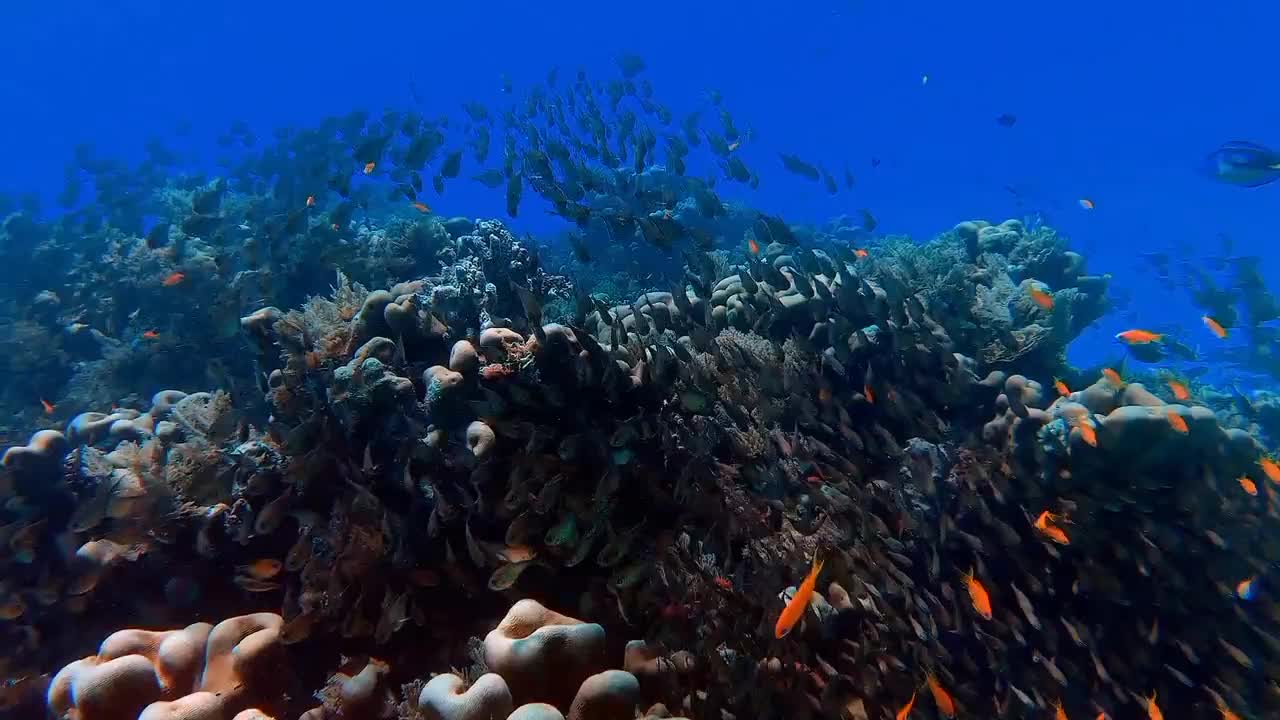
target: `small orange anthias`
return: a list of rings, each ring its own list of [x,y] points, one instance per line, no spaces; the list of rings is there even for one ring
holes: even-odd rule
[[[976,579],[974,570],[972,569],[963,577],[972,603],[974,608],[985,620],[992,620],[992,608],[989,593],[979,580]]]
[[[938,710],[941,715],[947,718],[954,718],[956,714],[956,709],[954,701],[950,694],[945,690],[932,673],[927,675],[926,681]]]
[[[784,638],[799,621],[808,607],[813,598],[817,580],[823,566],[823,561],[820,554],[816,553],[810,571],[791,600],[786,605],[777,621],[775,628],[775,637],[779,639]]]

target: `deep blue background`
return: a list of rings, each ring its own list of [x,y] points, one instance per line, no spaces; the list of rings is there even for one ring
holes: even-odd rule
[[[139,158],[145,137],[169,134],[181,118],[196,126],[185,147],[212,156],[214,137],[234,119],[246,119],[264,139],[279,124],[310,124],[324,114],[409,103],[408,82],[413,78],[433,111],[456,113],[462,100],[499,101],[502,72],[520,88],[540,81],[553,64],[567,77],[580,65],[599,78],[613,74],[613,56],[627,50],[645,56],[658,98],[678,114],[705,105],[704,89],[720,88],[740,127],[753,126],[757,134],[739,151],[764,179],[752,203],[796,221],[819,219],[869,206],[885,230],[926,238],[962,219],[1021,216],[1005,186],[1011,185],[1089,255],[1092,270],[1111,273],[1135,294],[1134,320],[1113,316],[1072,349],[1076,359],[1093,359],[1114,348],[1108,336],[1127,326],[1186,325],[1189,336],[1207,343],[1195,309],[1133,270],[1135,252],[1183,244],[1192,262],[1217,250],[1217,233],[1230,234],[1239,252],[1270,254],[1280,216],[1280,184],[1252,191],[1218,185],[1195,173],[1202,157],[1225,139],[1244,138],[1280,147],[1280,99],[1276,42],[1280,3],[1244,0],[1133,2],[775,2],[527,2],[279,1],[49,0],[5,3],[0,60],[0,189],[56,193],[72,145],[90,139],[105,154]],[[840,173],[846,160],[859,178],[856,190],[835,197],[779,169],[777,150],[792,151]],[[501,191],[458,182],[434,205],[443,214],[501,216]],[[556,227],[549,217],[527,211],[516,226],[537,231]],[[1019,117],[1013,129],[1000,128],[993,119],[1006,111]],[[1080,210],[1080,197],[1092,198],[1096,211]]]

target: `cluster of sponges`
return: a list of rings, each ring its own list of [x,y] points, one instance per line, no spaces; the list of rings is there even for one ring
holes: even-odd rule
[[[282,695],[278,688],[281,617],[271,612],[232,617],[217,624],[197,623],[180,630],[160,631],[129,629],[112,634],[101,644],[98,654],[68,664],[52,679],[47,696],[48,707],[56,718],[71,720],[249,720],[268,716],[256,707],[267,706]]]
[[[450,674],[437,675],[424,685],[417,698],[416,709],[424,720],[565,720],[631,720],[640,696],[639,682],[631,672],[607,669],[605,631],[599,624],[587,623],[553,612],[533,600],[523,600],[514,604],[500,624],[484,638],[484,660],[490,671],[469,685],[460,677]]]

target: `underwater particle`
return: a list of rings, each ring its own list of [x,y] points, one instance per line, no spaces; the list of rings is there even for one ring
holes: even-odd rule
[[[1095,203],[1091,199],[1087,198],[1081,198],[1078,202],[1081,208],[1088,210],[1093,210],[1095,207]]]
[[[1226,339],[1228,332],[1224,326],[1212,317],[1208,315],[1204,315],[1201,319],[1206,328],[1219,339]]]
[[[316,200],[314,195],[308,195],[305,203],[306,207],[310,208],[315,206]]]
[[[922,87],[927,85],[929,81],[929,74],[922,74],[920,83]]]
[[[796,593],[784,608],[775,625],[775,637],[779,639],[784,638],[793,628],[803,616],[813,598],[817,579],[822,569],[824,562],[819,555],[815,553],[811,568]]]
[[[1225,183],[1251,188],[1266,185],[1280,178],[1280,153],[1256,143],[1236,140],[1225,143],[1207,157],[1205,163],[1205,171],[1213,178]]]
[[[1003,113],[995,119],[996,123],[1002,127],[1007,128],[1012,128],[1017,122],[1017,116],[1010,113]]]

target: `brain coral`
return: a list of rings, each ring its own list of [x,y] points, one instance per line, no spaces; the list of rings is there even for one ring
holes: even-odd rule
[[[98,654],[70,663],[54,676],[47,694],[47,704],[55,717],[79,720],[158,720],[171,718],[185,720],[223,720],[265,713],[252,707],[273,698],[270,691],[279,672],[273,661],[278,651],[282,617],[268,612],[232,617],[217,624],[197,623],[180,630],[156,631],[129,628],[110,635],[100,646]]]

